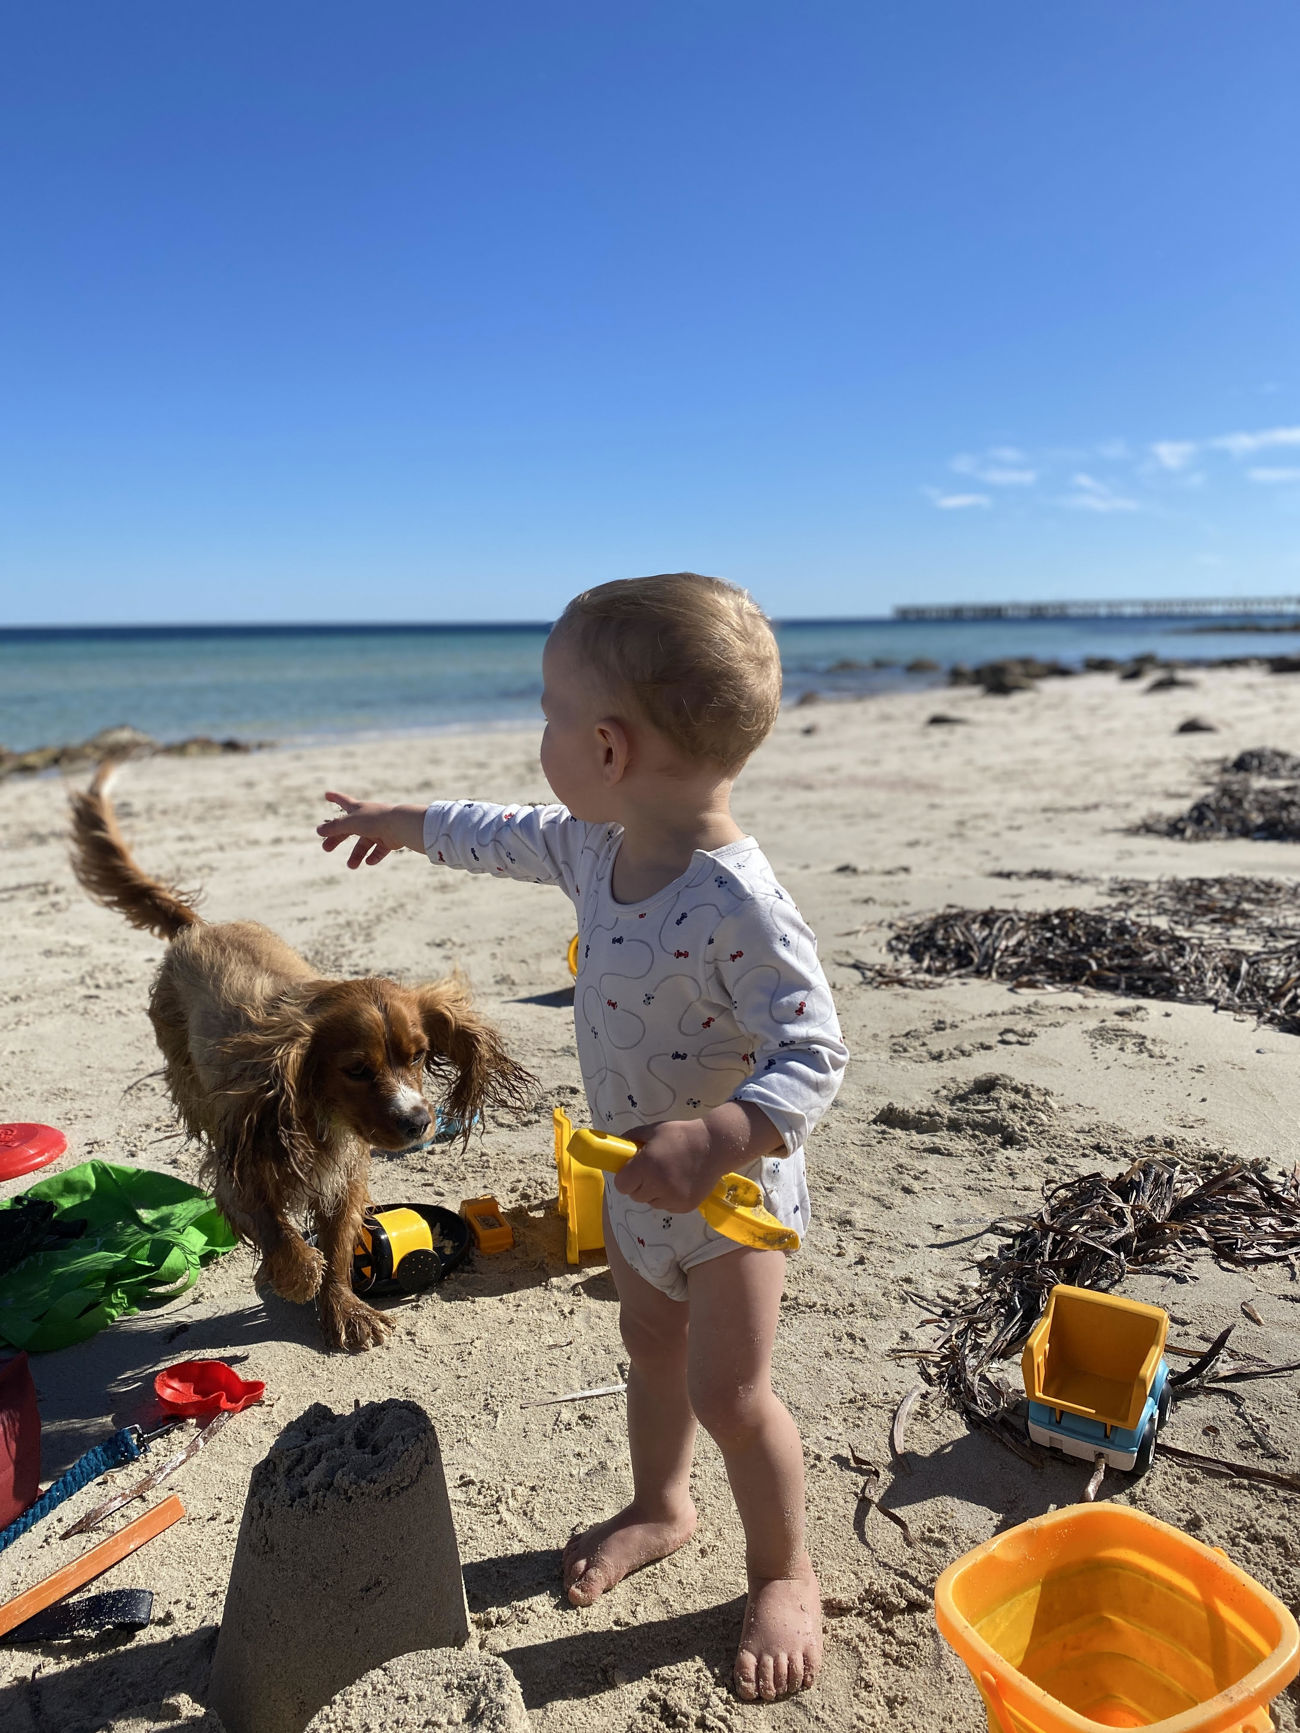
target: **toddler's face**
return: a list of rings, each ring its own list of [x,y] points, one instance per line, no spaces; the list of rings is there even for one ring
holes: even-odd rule
[[[574,816],[587,822],[601,822],[613,816],[608,808],[609,794],[601,774],[604,754],[597,726],[609,703],[590,670],[580,663],[570,646],[552,632],[543,653],[544,690],[541,703],[546,722],[541,748],[542,769],[553,792]]]

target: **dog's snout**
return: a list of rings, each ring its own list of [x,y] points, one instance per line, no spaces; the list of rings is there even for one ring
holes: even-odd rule
[[[423,1137],[427,1132],[431,1123],[431,1115],[426,1104],[420,1102],[401,1111],[397,1117],[399,1126],[414,1139]]]

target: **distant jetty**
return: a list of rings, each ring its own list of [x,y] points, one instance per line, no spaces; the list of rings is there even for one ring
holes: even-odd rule
[[[1300,615],[1300,596],[1275,596],[1271,597],[1177,598],[1031,602],[929,604],[896,606],[892,611],[894,619],[908,621],[957,621],[1074,618],[1211,616],[1238,617],[1244,615]]]

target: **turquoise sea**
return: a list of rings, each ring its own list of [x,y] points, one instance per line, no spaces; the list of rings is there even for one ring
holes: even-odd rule
[[[0,744],[12,750],[84,739],[105,727],[126,722],[164,741],[200,734],[270,741],[483,726],[537,718],[544,623],[497,626],[261,626],[74,628],[0,628]],[[1188,629],[1217,622],[1180,618],[919,622],[873,619],[784,622],[778,628],[789,701],[811,688],[830,695],[867,695],[909,685],[942,684],[943,674],[907,675],[905,664],[920,657],[946,666],[1026,654],[1078,664],[1085,655],[1129,656],[1149,649],[1167,657],[1207,657],[1287,650],[1294,639]]]

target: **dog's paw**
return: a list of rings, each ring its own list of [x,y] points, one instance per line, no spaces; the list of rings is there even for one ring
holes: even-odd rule
[[[391,1320],[350,1293],[322,1298],[320,1309],[322,1328],[331,1347],[359,1353],[383,1344],[394,1328]]]
[[[319,1293],[326,1268],[325,1260],[320,1251],[302,1241],[286,1241],[271,1254],[264,1257],[254,1277],[256,1287],[269,1287],[285,1300],[295,1303],[308,1303]]]

